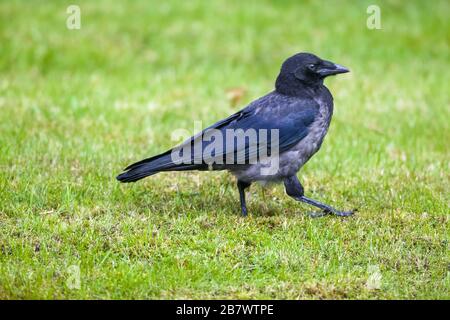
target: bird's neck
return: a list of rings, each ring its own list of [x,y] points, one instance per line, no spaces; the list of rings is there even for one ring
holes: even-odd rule
[[[319,91],[323,88],[323,79],[317,80],[313,82],[304,81],[293,77],[287,77],[280,74],[277,79],[275,84],[275,88],[277,92],[285,95],[292,96],[302,96],[307,95],[312,92]]]

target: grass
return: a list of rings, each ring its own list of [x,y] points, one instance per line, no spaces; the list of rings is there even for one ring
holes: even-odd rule
[[[240,298],[312,299],[450,299],[449,212],[450,103],[448,94],[449,72],[449,1],[376,1],[381,8],[382,30],[368,30],[366,7],[374,1],[284,1],[154,1],[80,1],[82,29],[67,30],[65,1],[3,1],[0,9],[0,299]],[[353,72],[326,81],[335,98],[335,117],[321,151],[298,173],[308,195],[343,209],[360,208],[356,216],[346,219],[331,217],[312,219],[304,214],[312,209],[287,198],[281,185],[267,189],[251,187],[248,218],[240,218],[235,178],[226,173],[160,174],[132,185],[121,185],[113,179],[125,165],[173,147],[172,131],[179,129],[193,130],[193,122],[201,120],[204,127],[226,116],[271,90],[282,60],[298,51],[309,51],[349,67]],[[80,286],[74,286],[78,266]]]

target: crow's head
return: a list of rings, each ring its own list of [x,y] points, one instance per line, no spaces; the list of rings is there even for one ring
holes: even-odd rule
[[[329,61],[323,60],[313,54],[307,53],[299,53],[287,59],[282,65],[280,73],[277,79],[276,86],[277,91],[284,92],[297,91],[296,88],[303,85],[310,85],[321,84],[326,76],[349,72],[347,68]]]

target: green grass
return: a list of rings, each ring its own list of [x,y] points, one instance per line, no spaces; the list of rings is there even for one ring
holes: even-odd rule
[[[66,1],[1,1],[0,12],[0,298],[82,299],[87,298],[270,298],[284,299],[313,298],[389,298],[450,299],[449,210],[450,105],[449,100],[449,1],[376,1],[382,12],[382,30],[366,29],[366,7],[374,1],[294,1],[77,1],[82,11],[82,29],[70,31],[66,27]],[[353,218],[327,217],[313,220],[304,214],[312,209],[286,197],[282,185],[264,190],[258,186],[251,187],[248,218],[241,218],[234,178],[226,173],[201,173],[160,174],[135,184],[120,185],[114,178],[126,164],[168,149],[179,141],[170,140],[173,131],[180,128],[192,131],[194,121],[201,120],[204,127],[228,115],[271,90],[282,60],[298,51],[309,51],[349,67],[353,72],[325,81],[335,97],[335,117],[321,151],[298,173],[308,195],[343,209],[360,208]],[[69,286],[74,264],[80,268],[80,289]],[[229,100],[229,89],[246,92],[236,105]],[[377,288],[370,287],[373,270],[378,268],[381,279]]]

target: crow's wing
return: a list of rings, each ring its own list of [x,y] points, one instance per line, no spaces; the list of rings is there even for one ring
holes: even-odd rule
[[[319,106],[314,100],[303,100],[287,104],[278,104],[273,102],[266,104],[253,104],[239,112],[207,128],[178,147],[178,150],[191,146],[191,162],[199,164],[209,164],[214,163],[221,159],[221,163],[239,164],[254,163],[259,159],[258,155],[266,155],[278,150],[279,154],[286,151],[304,138],[308,133],[309,128],[318,114]],[[220,133],[222,148],[212,148],[215,141],[214,132]],[[227,132],[236,133],[240,129],[240,138],[235,138],[230,135],[233,139],[227,138]],[[226,169],[227,165],[217,167],[217,169]],[[209,146],[209,152],[206,151]]]
[[[219,170],[236,167],[236,165],[252,163],[260,156],[271,154],[276,146],[279,153],[286,151],[304,138],[308,133],[311,125],[317,117],[319,110],[319,105],[313,100],[300,100],[294,101],[278,95],[270,94],[253,102],[249,106],[225,119],[218,122],[187,140],[179,146],[153,157],[142,160],[127,167],[123,173],[116,178],[123,182],[132,182],[161,171],[198,170],[214,169]],[[251,129],[256,133],[258,139],[235,139],[231,146],[227,140],[227,131],[235,132],[240,129],[245,132]],[[217,141],[210,136],[211,140],[205,139],[211,132],[220,133],[221,144],[223,148],[212,148],[212,144]],[[276,130],[278,137],[272,144],[272,130]],[[178,160],[174,160],[174,154],[179,156]]]

